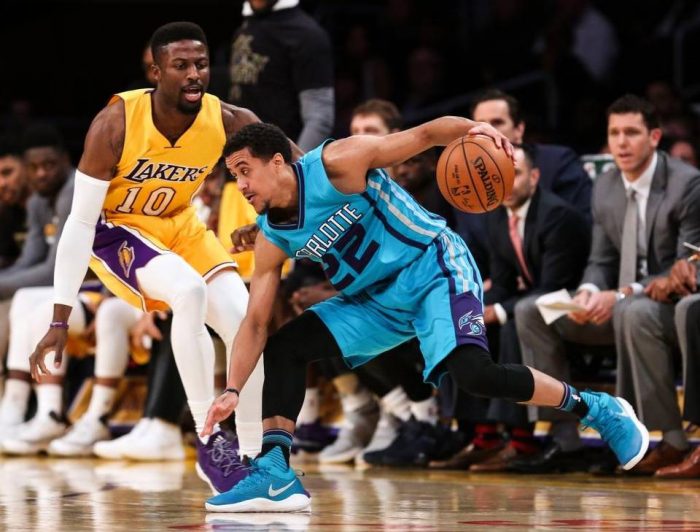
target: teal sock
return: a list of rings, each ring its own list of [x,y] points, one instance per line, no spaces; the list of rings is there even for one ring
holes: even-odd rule
[[[279,447],[283,454],[287,465],[289,465],[290,452],[292,443],[292,434],[282,429],[270,429],[263,432],[261,455],[262,457],[275,447]]]

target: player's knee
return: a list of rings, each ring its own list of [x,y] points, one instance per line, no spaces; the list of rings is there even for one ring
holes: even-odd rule
[[[200,276],[191,276],[179,282],[175,290],[174,305],[174,310],[177,311],[177,308],[198,309],[204,309],[206,305],[207,290],[205,281]]]
[[[482,348],[475,345],[464,345],[458,347],[446,360],[446,364],[458,387],[462,390],[475,396],[507,399],[515,401],[525,401],[530,399],[534,391],[534,382],[531,371],[526,366],[511,364],[498,364],[494,362],[489,352]]]
[[[494,374],[496,364],[492,360],[490,353],[483,348],[472,345],[464,345],[456,348],[452,354],[446,359],[446,364],[458,387],[462,390],[473,395],[482,396],[490,396],[493,394]]]

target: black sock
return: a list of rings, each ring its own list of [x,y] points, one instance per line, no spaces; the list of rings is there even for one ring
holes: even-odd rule
[[[578,391],[572,386],[566,383],[562,382],[564,389],[564,394],[561,403],[555,408],[565,411],[574,413],[581,419],[587,415],[589,411],[588,405],[585,402]]]

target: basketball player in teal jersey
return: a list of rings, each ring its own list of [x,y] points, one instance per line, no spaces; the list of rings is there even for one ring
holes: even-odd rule
[[[494,363],[490,355],[484,331],[481,278],[465,243],[437,216],[425,210],[382,171],[435,146],[443,146],[464,135],[483,134],[492,137],[497,148],[512,156],[512,145],[490,125],[455,117],[443,117],[408,130],[383,137],[357,136],[322,144],[292,165],[289,140],[276,126],[258,123],[244,127],[228,141],[224,151],[227,166],[238,182],[238,187],[260,215],[257,222],[261,229],[255,244],[256,269],[252,280],[247,314],[235,339],[227,389],[209,410],[205,434],[236,408],[239,394],[264,348],[263,445],[261,454],[251,462],[251,474],[229,491],[207,501],[209,511],[297,511],[307,508],[311,499],[289,466],[289,454],[295,422],[304,397],[306,364],[319,358],[340,357],[353,368],[413,337],[418,337],[425,360],[424,380],[436,384],[447,371],[461,389],[471,394],[576,412],[586,425],[596,428],[627,470],[641,459],[648,448],[648,433],[626,401],[601,393],[577,390],[534,369],[520,365]],[[340,294],[312,307],[268,338],[267,329],[285,258],[305,257],[322,263],[328,277]]]

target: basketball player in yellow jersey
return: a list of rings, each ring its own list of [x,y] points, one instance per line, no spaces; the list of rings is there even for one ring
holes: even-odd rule
[[[157,88],[132,91],[116,95],[94,120],[88,132],[78,168],[72,209],[59,244],[54,277],[55,293],[53,322],[31,357],[32,375],[38,380],[49,372],[44,363],[44,354],[55,350],[59,364],[67,336],[67,321],[88,264],[114,294],[145,310],[168,306],[173,310],[172,347],[198,432],[202,430],[206,415],[214,395],[214,349],[204,323],[210,325],[225,341],[229,353],[247,305],[248,294],[228,252],[196,216],[190,201],[221,156],[226,137],[249,123],[259,121],[253,113],[221,102],[205,92],[209,82],[209,58],[205,34],[198,25],[179,21],[158,28],[151,39]],[[222,431],[198,442],[198,473],[217,492],[227,491],[247,474],[240,461],[234,442]],[[241,453],[253,455],[260,450],[262,364],[256,370],[256,384],[240,395],[245,411],[239,409],[236,422]]]

